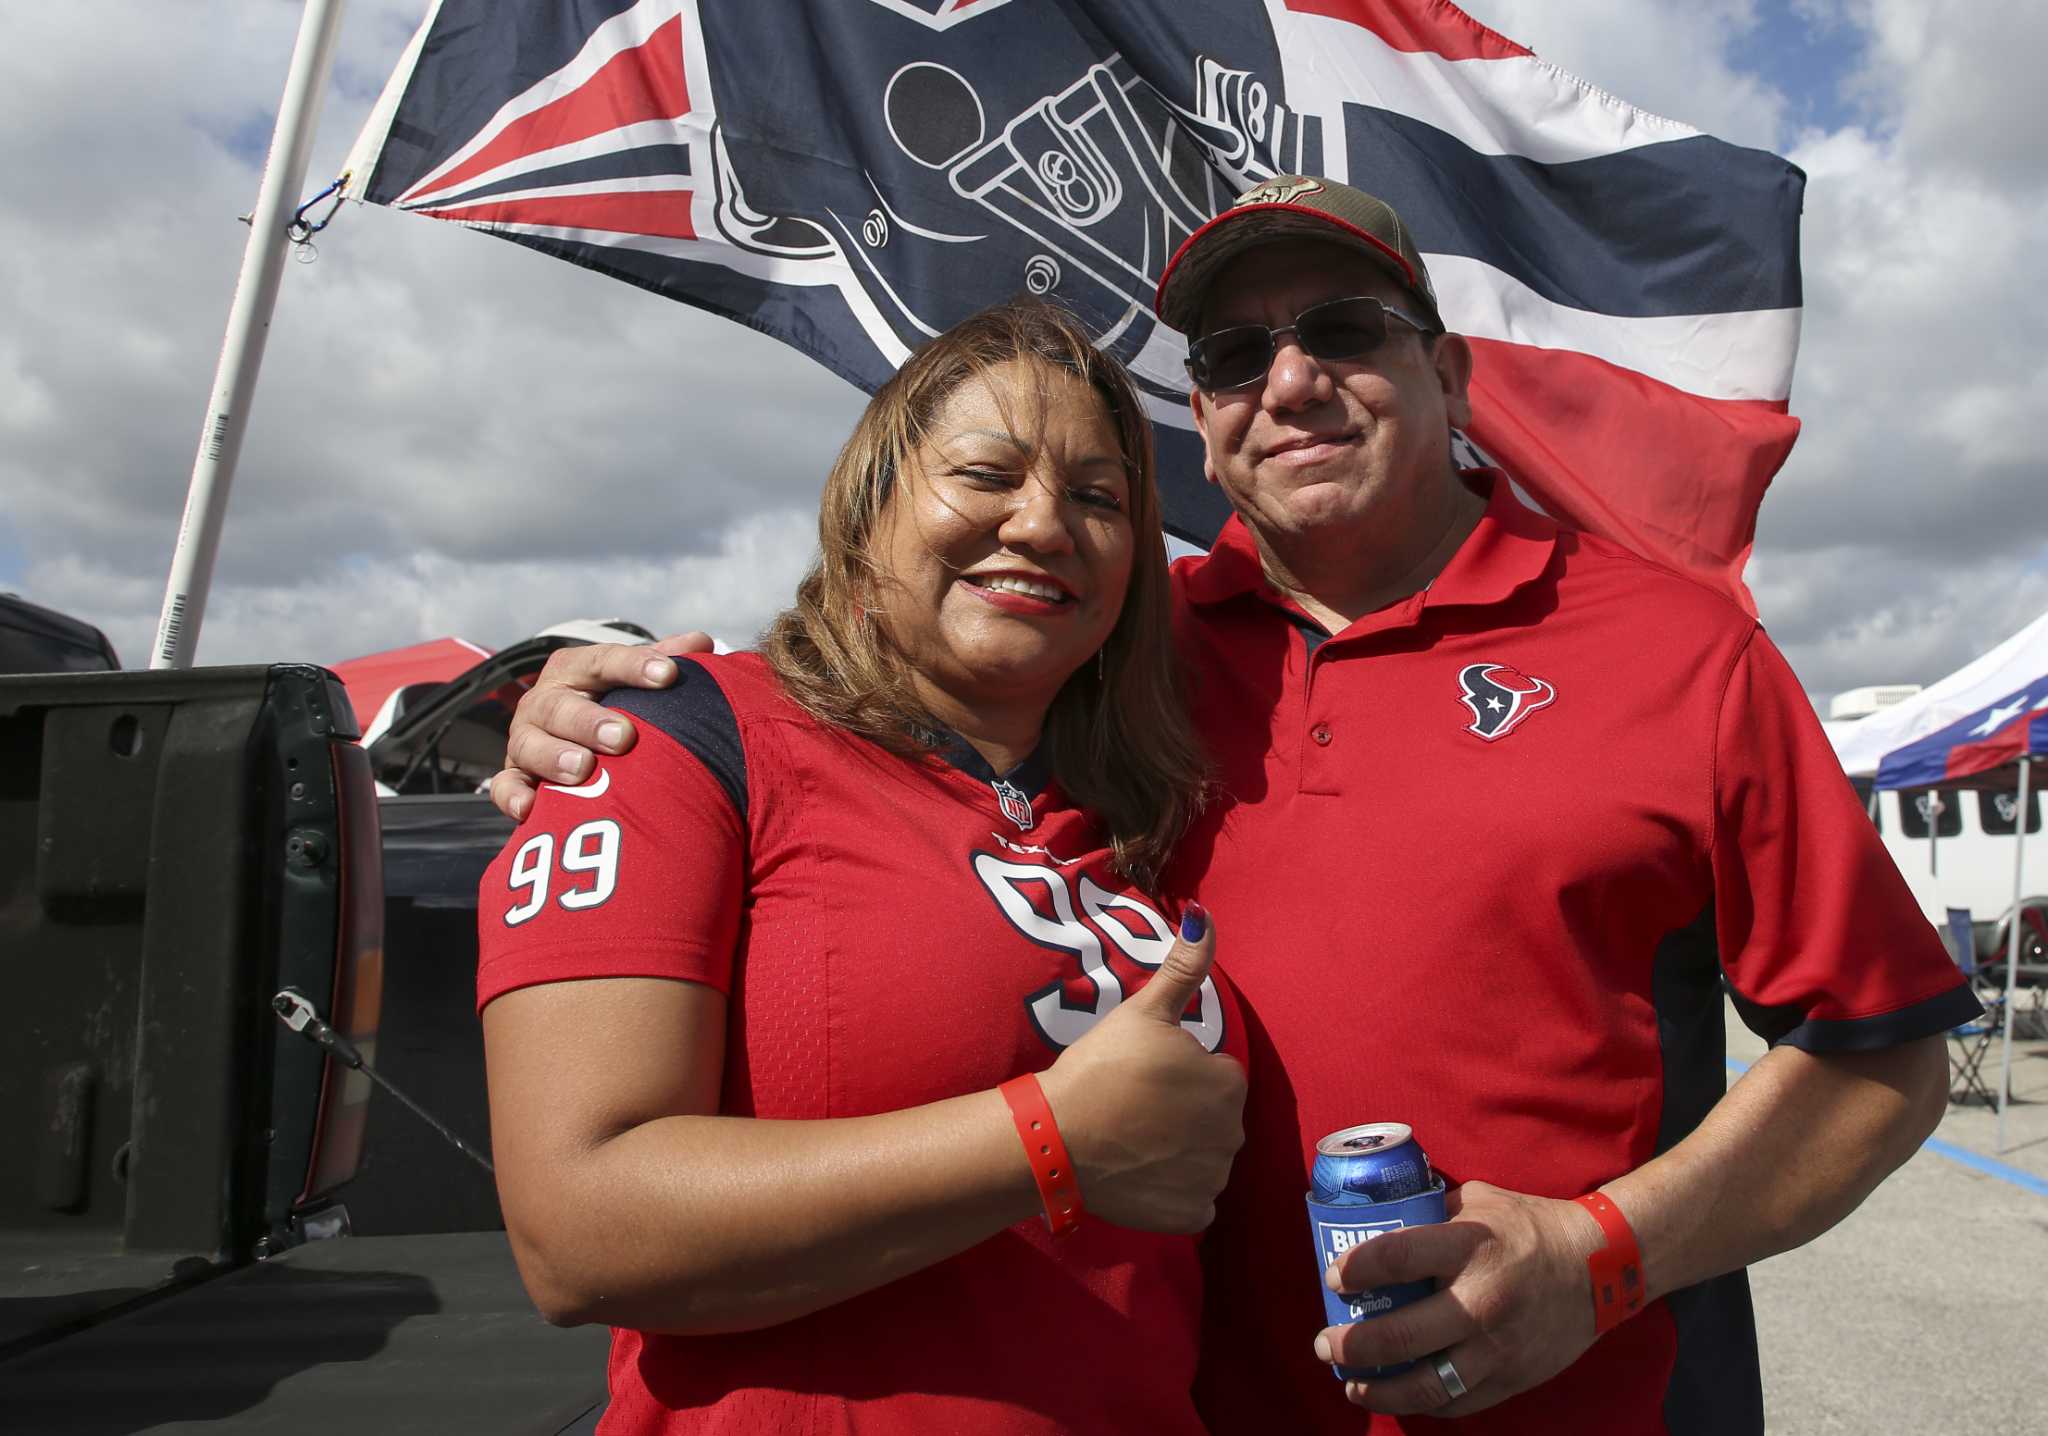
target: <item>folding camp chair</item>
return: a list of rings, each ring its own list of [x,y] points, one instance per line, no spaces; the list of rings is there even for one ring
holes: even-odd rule
[[[1948,1031],[1951,1078],[1949,1100],[1953,1102],[1983,1101],[1987,1106],[1997,1106],[1997,1096],[1982,1074],[1982,1064],[2003,1024],[2004,992],[1992,982],[1994,974],[1978,965],[1973,927],[1969,908],[1948,908],[1944,942],[1984,1009],[1983,1015]]]

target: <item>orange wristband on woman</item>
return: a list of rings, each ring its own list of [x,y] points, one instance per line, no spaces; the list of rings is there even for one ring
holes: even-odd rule
[[[1598,1191],[1574,1199],[1594,1216],[1605,1234],[1605,1245],[1587,1257],[1596,1322],[1596,1335],[1603,1334],[1641,1309],[1644,1297],[1639,1244],[1625,1217],[1610,1199]]]
[[[1040,1194],[1048,1227],[1055,1238],[1066,1236],[1078,1227],[1084,1209],[1071,1160],[1036,1075],[1026,1074],[1000,1084],[998,1089],[1009,1107],[1028,1158]]]

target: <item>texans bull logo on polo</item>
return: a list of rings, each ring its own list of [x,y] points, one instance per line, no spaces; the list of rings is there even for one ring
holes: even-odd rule
[[[1531,714],[1554,703],[1557,692],[1548,681],[1524,673],[1507,664],[1484,662],[1467,665],[1459,672],[1460,700],[1473,715],[1473,721],[1466,730],[1487,741],[1496,741],[1518,728]]]

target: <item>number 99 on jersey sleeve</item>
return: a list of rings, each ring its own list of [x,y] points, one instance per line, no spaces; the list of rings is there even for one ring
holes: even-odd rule
[[[551,900],[560,908],[571,912],[599,907],[612,896],[616,888],[622,833],[618,821],[607,818],[587,821],[570,830],[558,843],[553,833],[537,833],[522,844],[513,855],[506,882],[514,899],[503,915],[506,926],[519,926],[545,911]]]
[[[730,794],[700,760],[652,724],[630,754],[606,760],[597,777],[577,790],[543,784],[531,812],[484,871],[477,892],[479,1003],[532,983],[614,977],[666,977],[728,989],[742,914],[749,834]]]

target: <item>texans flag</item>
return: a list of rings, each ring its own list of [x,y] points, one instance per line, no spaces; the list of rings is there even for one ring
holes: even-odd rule
[[[1555,516],[1715,583],[1738,597],[1759,501],[1798,432],[1786,410],[1801,313],[1797,245],[1803,175],[1787,162],[1642,112],[1560,71],[1438,0],[435,0],[348,162],[356,197],[485,230],[748,324],[795,346],[870,392],[922,341],[985,304],[1028,290],[1066,303],[1138,378],[1156,425],[1170,529],[1206,545],[1228,510],[1203,475],[1188,408],[1183,339],[1150,310],[1159,272],[1179,242],[1244,189],[1279,172],[1340,177],[1393,203],[1419,238],[1447,319],[1476,349],[1471,441]]]

